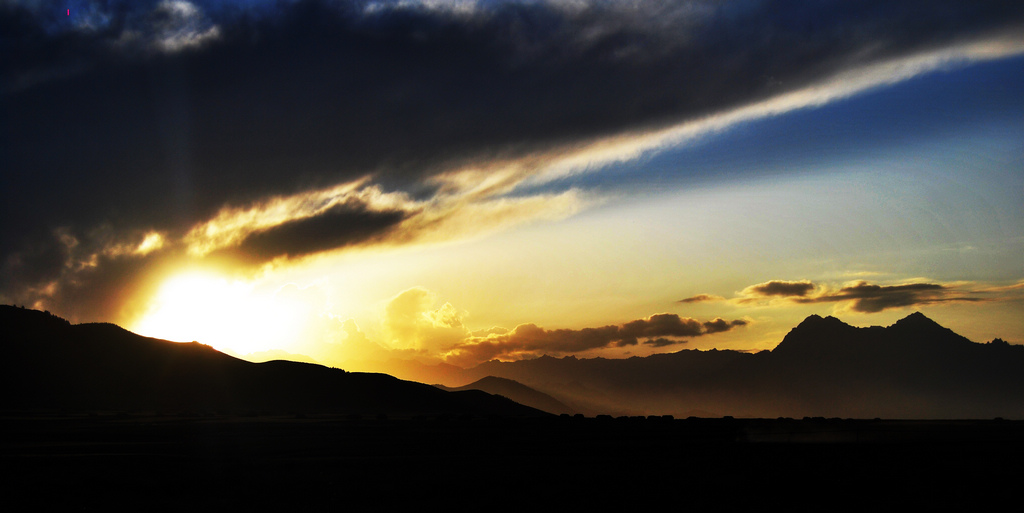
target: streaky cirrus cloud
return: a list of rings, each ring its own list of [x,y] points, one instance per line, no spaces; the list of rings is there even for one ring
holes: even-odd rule
[[[63,311],[93,293],[126,287],[142,278],[139,270],[227,255],[254,264],[358,246],[444,240],[481,234],[532,220],[566,217],[592,203],[585,191],[524,191],[525,186],[640,154],[709,130],[720,130],[739,122],[819,104],[950,65],[1022,52],[1024,5],[1017,1],[804,2],[800,1],[564,2],[319,1],[235,2],[149,0],[75,4],[69,17],[64,2],[10,0],[0,4],[0,158],[4,163],[0,201],[0,298]],[[162,242],[143,254],[116,250],[153,240]],[[85,311],[71,318],[101,319],[112,305]]]

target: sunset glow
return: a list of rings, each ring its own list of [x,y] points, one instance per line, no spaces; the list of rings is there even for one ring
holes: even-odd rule
[[[574,510],[684,502],[690,508],[747,511],[772,503],[870,510],[889,503],[982,512],[1014,503],[1024,456],[1024,0],[0,0],[0,373],[13,505],[53,503],[47,510],[140,508],[325,510],[364,503],[386,511],[454,504],[529,510],[541,500]]]
[[[49,310],[74,322],[110,321],[152,337],[201,342],[249,359],[289,358],[341,367],[388,371],[404,363],[463,365],[553,356],[624,358],[693,349],[769,350],[808,315],[837,315],[857,326],[886,325],[916,310],[974,340],[1024,343],[1024,161],[1024,8],[1020,2],[939,2],[493,1],[256,2],[201,0],[116,2],[70,10],[17,0],[0,6],[23,57],[3,64],[0,99],[6,130],[0,143],[3,173],[2,302]]]
[[[293,303],[254,290],[251,285],[202,272],[187,272],[166,280],[149,303],[150,309],[131,329],[140,334],[177,341],[200,341],[218,349],[243,354],[276,349],[304,327],[299,324],[300,314]]]

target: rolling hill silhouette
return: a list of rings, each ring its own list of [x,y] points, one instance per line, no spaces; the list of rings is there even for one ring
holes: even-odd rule
[[[5,337],[0,373],[3,390],[2,410],[119,411],[162,413],[280,413],[293,414],[322,413],[408,416],[425,415],[462,415],[543,416],[548,414],[481,391],[447,392],[428,385],[400,380],[385,374],[355,373],[313,364],[282,361],[274,361],[257,364],[231,357],[200,343],[178,343],[140,336],[112,324],[72,324],[48,313],[0,305],[0,325]]]
[[[763,418],[819,416],[827,417],[948,419],[953,418],[1024,418],[1024,348],[996,340],[988,344],[975,343],[932,321],[921,313],[914,313],[888,327],[855,328],[834,317],[810,316],[792,329],[774,350],[757,353],[689,350],[620,360],[541,357],[537,359],[513,362],[492,361],[464,371],[461,376],[467,383],[490,375],[513,380],[549,395],[584,414],[705,416],[759,417]]]

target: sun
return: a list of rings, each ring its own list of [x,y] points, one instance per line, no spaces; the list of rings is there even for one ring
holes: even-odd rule
[[[300,328],[300,314],[292,303],[280,300],[271,292],[261,291],[253,283],[229,279],[214,273],[202,271],[191,271],[172,276],[161,284],[144,315],[133,325],[132,331],[147,336],[176,341],[196,341],[210,345],[217,349],[240,355],[283,348]]]

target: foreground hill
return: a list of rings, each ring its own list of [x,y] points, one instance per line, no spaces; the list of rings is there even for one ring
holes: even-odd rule
[[[997,340],[986,344],[974,343],[917,312],[888,327],[855,328],[833,317],[810,316],[792,330],[774,350],[754,354],[731,351],[684,350],[674,353],[624,359],[589,359],[541,357],[533,360],[513,362],[492,361],[464,371],[459,376],[466,383],[490,376],[510,379],[547,394],[585,414],[706,416],[760,417],[764,418],[809,416],[871,418],[1024,418],[1024,348]]]
[[[172,342],[140,336],[111,324],[73,324],[47,313],[0,305],[0,329],[4,334],[0,374],[3,391],[0,410],[116,411],[210,413],[324,413],[410,416],[471,414],[509,416],[536,416],[544,413],[480,391],[447,392],[428,385],[404,381],[384,374],[354,373],[313,364],[279,361],[256,364],[225,355],[204,344]]]

